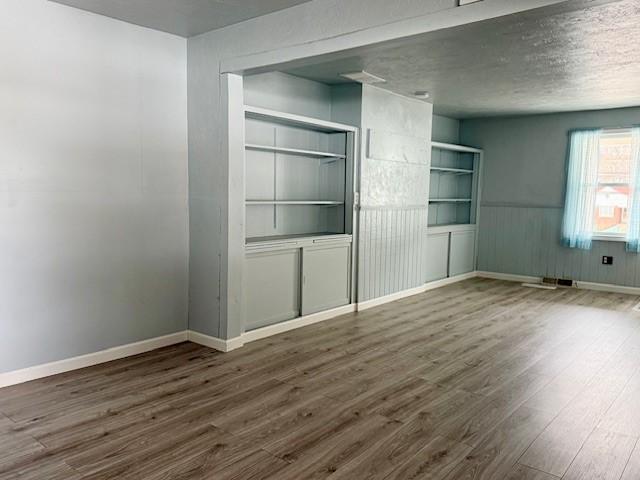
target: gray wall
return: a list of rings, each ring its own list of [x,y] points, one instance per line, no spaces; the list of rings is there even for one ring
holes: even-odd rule
[[[594,242],[593,250],[585,251],[563,248],[559,242],[566,177],[565,168],[568,134],[570,129],[586,127],[617,127],[640,123],[640,108],[621,109],[520,117],[464,120],[461,127],[461,139],[463,143],[483,148],[485,152],[479,244],[479,270],[539,276],[549,276],[604,283],[640,286],[640,255],[626,253],[622,242]],[[614,266],[606,266],[601,264],[601,255],[614,255]]]
[[[432,136],[432,140],[437,142],[457,144],[460,143],[460,120],[440,115],[433,115]]]
[[[3,0],[0,21],[0,219],[0,373],[184,330],[187,326],[188,266],[186,40],[42,0]]]
[[[362,133],[363,141],[361,167],[361,197],[359,247],[358,301],[368,300],[422,285],[426,281],[425,248],[428,207],[429,169],[431,151],[428,147],[431,134],[432,105],[390,93],[372,86],[364,86],[362,100]]]
[[[332,101],[331,89],[328,85],[279,72],[272,72],[263,74],[247,76],[243,78],[244,90],[244,103],[247,105],[318,118],[331,121]]]
[[[452,8],[458,3],[454,0],[396,0],[391,7],[388,0],[326,0],[311,2],[188,39],[189,126],[190,238],[190,295],[189,324],[191,329],[222,338],[228,338],[236,333],[229,327],[226,315],[228,297],[226,292],[229,280],[227,265],[238,262],[235,258],[230,259],[227,247],[228,232],[239,228],[230,228],[229,222],[242,222],[242,218],[226,218],[229,207],[228,185],[229,173],[229,159],[224,150],[229,127],[221,101],[226,101],[220,74],[220,60],[258,52],[271,51],[289,46],[309,44],[309,53],[313,54],[312,41],[333,38],[339,50],[340,35],[400,20]]]

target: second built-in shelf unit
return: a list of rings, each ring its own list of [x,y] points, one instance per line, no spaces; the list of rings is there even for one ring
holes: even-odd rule
[[[429,196],[429,226],[467,225],[476,223],[476,217],[478,190],[478,183],[482,151],[471,147],[436,142],[432,142],[432,149]]]
[[[432,142],[427,240],[428,259],[426,281],[431,282],[466,274],[475,270],[476,265],[478,209],[480,193],[479,189],[483,155],[482,150],[466,146],[451,144]]]

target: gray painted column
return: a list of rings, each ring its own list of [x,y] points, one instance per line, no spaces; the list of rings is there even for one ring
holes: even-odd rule
[[[221,78],[221,103],[227,127],[226,133],[223,137],[223,154],[228,161],[227,199],[228,197],[227,211],[222,214],[222,230],[227,233],[223,237],[223,242],[227,244],[223,251],[221,283],[221,313],[220,338],[225,339],[233,338],[242,334],[244,330],[243,274],[245,255],[245,172],[244,149],[245,140],[244,129],[244,110],[243,77],[235,74],[224,74]]]

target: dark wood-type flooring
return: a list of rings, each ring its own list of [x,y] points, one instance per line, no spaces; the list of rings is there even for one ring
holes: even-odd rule
[[[412,479],[638,480],[640,476],[640,314],[632,311],[638,297],[573,289],[539,290],[501,281],[473,279],[356,314],[352,314],[250,344],[227,355],[189,343],[0,390],[0,479],[54,480],[321,479],[407,480]]]

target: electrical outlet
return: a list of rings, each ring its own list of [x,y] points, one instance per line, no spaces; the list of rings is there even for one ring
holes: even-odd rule
[[[605,265],[612,265],[613,263],[613,256],[603,256],[602,259],[602,264]]]

